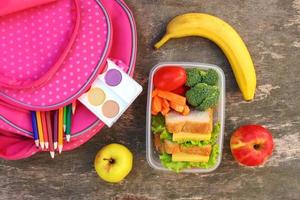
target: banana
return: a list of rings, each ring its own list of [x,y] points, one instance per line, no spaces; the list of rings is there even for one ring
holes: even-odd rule
[[[236,80],[245,100],[251,100],[254,98],[256,86],[256,75],[254,66],[251,57],[245,44],[239,35],[229,24],[218,18],[207,14],[199,13],[188,13],[176,17],[170,21],[166,29],[166,33],[163,37],[159,42],[154,45],[157,50],[169,40],[173,38],[180,38],[190,36],[198,36],[206,38],[212,41],[218,45],[223,51],[230,63],[235,76]]]

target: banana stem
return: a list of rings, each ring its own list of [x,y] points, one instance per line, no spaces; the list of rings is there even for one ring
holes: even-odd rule
[[[156,49],[158,49],[167,42],[170,38],[170,36],[166,34],[167,35],[164,35],[162,39],[154,45]]]

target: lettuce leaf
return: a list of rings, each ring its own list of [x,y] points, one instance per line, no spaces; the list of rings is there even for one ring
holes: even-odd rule
[[[160,160],[162,164],[165,168],[169,169],[178,173],[179,172],[183,169],[189,168],[188,167],[188,162],[173,162],[172,160],[172,156],[169,154],[165,153],[161,155],[160,156]]]
[[[172,134],[167,131],[168,130],[164,130],[160,135],[160,139],[166,139],[172,141]]]
[[[152,132],[155,134],[159,134],[165,130],[166,129],[165,125],[165,121],[164,117],[160,114],[159,114],[155,116],[152,116],[151,127]]]
[[[163,166],[169,169],[178,173],[179,172],[183,169],[194,168],[202,168],[206,169],[214,167],[217,164],[219,152],[219,145],[217,144],[213,145],[213,146],[209,161],[207,163],[199,162],[178,162],[172,161],[172,156],[169,154],[163,153],[165,154],[160,155],[160,160]]]
[[[155,116],[152,116],[151,129],[154,134],[160,134],[160,139],[166,139],[172,141],[172,135],[167,129],[165,125],[165,118],[160,114],[159,114]]]

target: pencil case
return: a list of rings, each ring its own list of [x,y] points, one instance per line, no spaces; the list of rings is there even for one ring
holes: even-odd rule
[[[137,42],[135,22],[131,12],[123,1],[119,0],[57,0],[40,5],[0,16],[0,158],[12,160],[27,158],[41,150],[34,146],[31,122],[30,111],[49,111],[58,109],[73,102],[89,89],[95,78],[105,69],[107,58],[112,60],[132,77],[135,66]],[[63,151],[71,150],[80,146],[100,131],[105,124],[79,102],[75,114],[72,120],[71,137],[71,142],[65,144]]]

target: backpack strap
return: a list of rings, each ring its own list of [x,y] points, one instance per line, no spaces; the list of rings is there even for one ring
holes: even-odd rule
[[[0,74],[0,88],[15,89],[30,89],[36,88],[46,83],[50,80],[52,79],[52,78],[58,70],[64,61],[66,57],[71,49],[76,39],[76,37],[78,33],[80,25],[80,10],[78,0],[73,0],[74,2],[76,15],[76,19],[73,31],[67,45],[53,66],[45,73],[40,77],[37,79],[33,81],[27,81],[29,80],[21,81],[15,80],[14,78],[5,76],[2,74]]]

